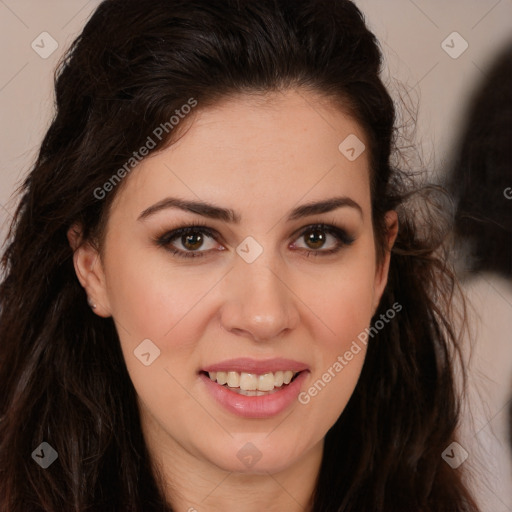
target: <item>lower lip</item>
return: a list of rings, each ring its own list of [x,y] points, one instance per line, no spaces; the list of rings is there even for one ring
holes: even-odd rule
[[[229,390],[229,388],[220,385],[210,379],[208,375],[201,373],[200,377],[205,384],[208,391],[217,402],[229,411],[239,416],[247,418],[267,418],[277,415],[287,409],[293,402],[297,400],[302,384],[307,376],[308,371],[302,371],[292,382],[274,393],[261,396],[245,396]]]

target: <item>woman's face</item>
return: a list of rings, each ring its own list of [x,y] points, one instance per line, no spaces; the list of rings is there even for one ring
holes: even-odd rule
[[[322,444],[325,434],[342,413],[354,389],[364,361],[366,347],[357,337],[368,327],[385,285],[388,260],[377,266],[371,218],[368,155],[362,148],[366,136],[356,122],[308,92],[287,91],[259,97],[242,95],[201,111],[200,103],[195,114],[182,138],[170,147],[145,159],[131,172],[112,205],[101,259],[89,266],[82,281],[102,317],[113,315],[130,378],[137,392],[145,436],[158,442],[159,449],[170,454],[178,450],[228,471],[260,473],[282,471]],[[90,249],[82,248],[75,262],[92,261]],[[173,231],[188,225],[201,226],[178,236]],[[301,372],[289,385],[282,383],[289,373]]]

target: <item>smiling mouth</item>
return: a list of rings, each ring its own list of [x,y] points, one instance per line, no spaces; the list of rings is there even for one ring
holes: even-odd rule
[[[229,371],[210,372],[202,371],[201,373],[207,376],[212,381],[222,386],[235,393],[246,396],[261,396],[273,394],[286,388],[301,372],[297,372],[289,370],[281,371],[271,372],[260,375],[252,373]]]

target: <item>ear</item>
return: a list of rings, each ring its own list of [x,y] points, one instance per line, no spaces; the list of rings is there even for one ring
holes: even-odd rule
[[[390,210],[385,214],[386,236],[383,260],[377,267],[375,276],[374,287],[374,292],[373,315],[376,311],[388,280],[388,276],[391,254],[391,250],[395,242],[398,232],[398,216],[396,211]]]
[[[97,306],[93,308],[93,312],[102,317],[106,318],[111,316],[111,312],[108,297],[106,291],[106,282],[102,262],[98,251],[91,242],[82,240],[82,228],[76,223],[68,229],[67,236],[70,245],[73,250],[73,261],[76,274],[79,281],[93,305]]]

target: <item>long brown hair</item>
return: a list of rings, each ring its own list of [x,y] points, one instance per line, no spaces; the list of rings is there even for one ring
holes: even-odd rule
[[[56,113],[31,172],[26,179],[3,259],[5,279],[0,288],[0,511],[171,511],[153,473],[141,429],[135,392],[126,369],[114,323],[93,314],[75,274],[66,233],[75,222],[84,226],[84,239],[100,239],[110,205],[122,183],[100,199],[96,193],[127,162],[156,128],[169,120],[190,98],[196,98],[198,109],[233,94],[254,91],[276,91],[292,87],[317,91],[334,100],[365,129],[369,144],[373,225],[380,256],[383,252],[385,235],[384,212],[398,209],[401,229],[392,255],[388,284],[374,320],[398,302],[403,306],[400,317],[371,340],[358,384],[344,412],[326,435],[324,456],[314,496],[314,512],[409,511],[436,512],[477,511],[459,470],[452,469],[440,455],[454,439],[459,409],[451,362],[459,350],[448,312],[454,283],[437,251],[440,238],[423,219],[420,232],[404,200],[409,191],[408,176],[391,165],[395,136],[395,112],[393,102],[380,79],[381,52],[356,5],[346,0],[110,0],[101,3],[62,61],[56,74]],[[58,452],[58,460],[44,471],[32,460],[31,453],[44,440]],[[172,141],[176,133],[171,129],[151,150],[157,151]]]

